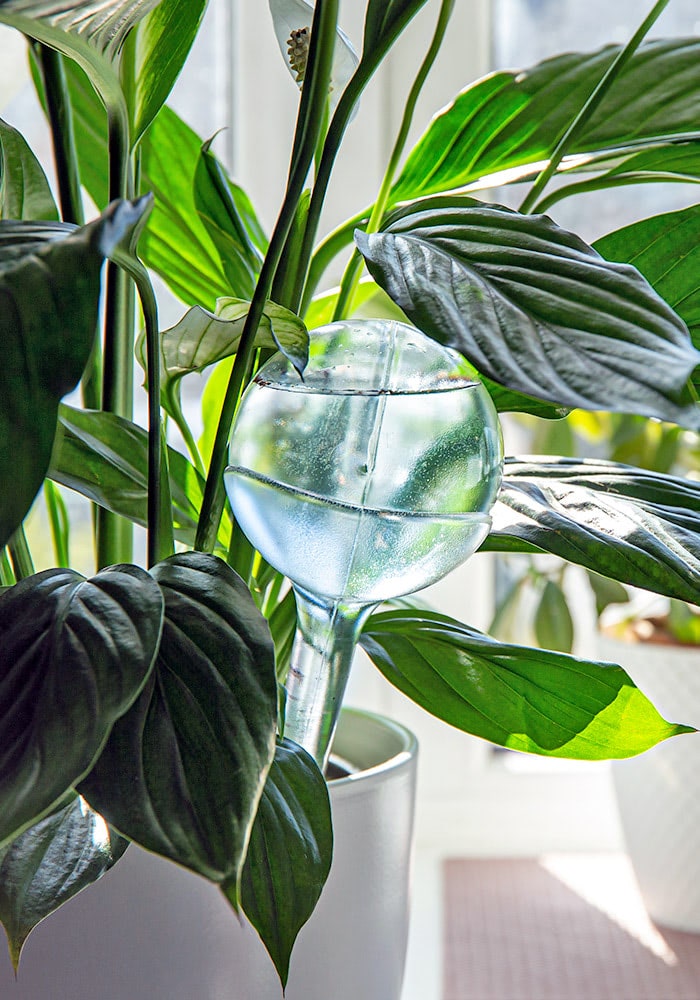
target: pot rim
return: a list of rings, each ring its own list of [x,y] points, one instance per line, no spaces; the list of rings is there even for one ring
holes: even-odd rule
[[[415,735],[403,724],[377,713],[363,709],[343,707],[341,717],[363,720],[390,733],[398,742],[399,748],[383,761],[365,768],[359,766],[357,770],[345,776],[333,779],[328,783],[335,789],[347,788],[369,778],[375,778],[411,764],[416,758],[418,751],[418,741]],[[346,760],[346,755],[341,755]]]

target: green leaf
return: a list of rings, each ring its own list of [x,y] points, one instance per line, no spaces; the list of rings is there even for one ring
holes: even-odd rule
[[[572,651],[574,636],[574,626],[565,596],[561,588],[553,580],[546,580],[535,612],[534,625],[537,644],[544,649],[568,653]]]
[[[158,273],[174,294],[187,304],[200,304],[213,308],[216,298],[228,294],[230,290],[221,268],[217,252],[195,208],[193,190],[195,172],[201,151],[201,139],[172,109],[164,106],[141,139],[141,190],[154,193],[154,207],[139,246],[140,255],[148,267]],[[106,112],[89,81],[79,67],[67,63],[65,69],[69,84],[82,182],[95,204],[103,207],[108,200],[107,177],[108,154]]]
[[[54,481],[70,488],[103,507],[139,525],[147,526],[148,450],[147,431],[119,416],[100,411],[80,410],[61,404],[56,440],[48,475]],[[193,545],[204,488],[204,480],[187,459],[175,449],[168,447],[168,461],[172,502],[172,521],[176,538],[188,545]],[[218,542],[227,549],[230,531],[230,521],[223,519]]]
[[[392,45],[415,15],[425,4],[427,0],[368,0],[365,18],[362,63],[371,63],[375,66],[379,64]]]
[[[120,566],[104,570],[89,580],[69,569],[48,570],[28,578],[0,594],[0,633],[3,637],[0,670],[0,848],[47,813],[88,770],[101,749],[115,720],[134,702],[150,672],[159,641],[163,609],[162,595],[150,576],[136,566]]]
[[[238,883],[253,820],[274,751],[277,698],[273,648],[268,629],[242,580],[221,560],[206,554],[190,552],[176,555],[156,565],[151,571],[166,600],[163,634],[153,674],[137,702],[115,725],[102,755],[79,789],[93,808],[126,837],[217,882]]]
[[[210,150],[210,141],[202,147],[201,155],[196,168],[194,182],[194,200],[198,213],[218,252],[223,270],[230,285],[230,293],[241,299],[252,299],[266,246],[266,241],[249,200],[241,188],[231,182],[220,163]]]
[[[671,601],[667,621],[668,630],[678,642],[691,645],[700,645],[700,612],[679,601]]]
[[[621,49],[616,45],[591,53],[569,53],[545,60],[528,70],[494,73],[471,85],[434,119],[409,156],[392,192],[392,203],[460,188],[498,173],[544,162]],[[579,154],[635,148],[639,151],[668,137],[698,136],[697,96],[700,85],[700,38],[681,38],[647,42],[638,49],[569,152]],[[571,155],[562,166],[569,172],[576,167]],[[509,180],[491,177],[492,184]],[[586,169],[586,156],[578,162]]]
[[[57,220],[59,216],[49,185],[41,165],[20,133],[10,125],[0,119],[0,218],[7,219],[46,220]]]
[[[563,654],[502,643],[444,616],[425,612],[395,611],[372,616],[361,635],[360,644],[386,678],[426,710],[460,729],[508,748],[549,756],[591,760],[629,757],[644,751],[667,737],[694,730],[665,722],[620,666],[583,660]]]
[[[191,308],[175,326],[161,334],[161,374],[163,405],[174,416],[172,400],[179,407],[179,384],[183,375],[201,371],[213,364],[236,353],[250,306],[249,302],[231,298],[222,298],[217,301],[215,314],[197,306]],[[308,335],[304,324],[293,312],[267,301],[256,337],[256,345],[274,350],[279,349],[299,368],[304,368],[308,357]],[[137,346],[137,356],[145,369],[145,339],[142,335]]]
[[[122,202],[113,204],[103,216],[79,230],[62,224],[0,221],[0,329],[4,386],[0,407],[0,475],[4,484],[3,502],[0,510],[0,546],[4,544],[28,511],[46,473],[54,439],[59,400],[77,385],[91,353],[98,315],[100,272],[104,256],[109,254],[137,223],[147,206],[144,202]]]
[[[41,2],[34,0],[4,0],[0,5],[0,22],[16,28],[29,37],[48,45],[76,61],[87,74],[106,105],[121,120],[123,134],[127,134],[127,116],[125,103],[118,76],[118,57],[127,35],[140,19],[156,7],[160,0],[97,0]]]
[[[356,232],[356,240],[373,276],[421,330],[464,354],[485,376],[510,389],[565,406],[638,413],[700,428],[700,408],[693,403],[686,387],[688,376],[700,360],[682,321],[631,266],[609,263],[575,235],[558,227],[546,216],[527,216],[464,198],[460,209],[452,197],[442,211],[440,198],[421,203],[409,214],[397,214],[387,231],[370,235]]]
[[[139,24],[136,32],[135,63],[134,125],[132,141],[136,143],[146,130],[165,102],[181,70],[196,36],[207,5],[207,0],[160,0]]]
[[[700,349],[700,241],[697,236],[700,231],[700,203],[689,208],[652,217],[625,227],[606,236],[596,242],[595,249],[606,259],[634,265],[659,295],[674,309],[687,325],[696,348]],[[700,392],[700,367],[694,372],[694,384]]]
[[[627,603],[630,599],[630,595],[627,589],[619,582],[602,576],[588,569],[587,577],[595,598],[597,616],[600,616],[609,605],[619,603]]]
[[[287,739],[278,743],[273,763],[269,772],[253,828],[241,882],[241,900],[244,912],[261,937],[275,965],[284,988],[287,981],[290,957],[298,932],[313,912],[330,870],[333,842],[330,804],[326,782],[314,761],[302,748]]]
[[[194,181],[201,150],[201,138],[166,105],[159,114],[141,143],[141,189],[152,191],[155,197],[155,207],[139,247],[140,253],[147,266],[154,270],[183,302],[213,308],[216,299],[230,294],[230,287],[221,267],[218,254],[198,214],[194,199]]]
[[[6,930],[13,967],[17,970],[23,945],[31,932],[38,923],[83,889],[97,880],[117,862],[129,844],[105,824],[101,817],[89,808],[78,796],[71,794],[69,801],[58,810],[31,827],[0,851],[0,920]]]
[[[545,551],[617,581],[694,603],[700,591],[700,483],[607,462],[557,458],[527,459],[510,458],[505,461],[504,476],[497,503],[492,511],[493,528],[482,549],[506,551]]]

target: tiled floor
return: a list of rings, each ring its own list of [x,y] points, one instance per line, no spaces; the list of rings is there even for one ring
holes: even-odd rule
[[[626,855],[620,854],[550,855],[536,859],[457,859],[443,862],[443,931],[444,960],[442,1000],[700,1000],[700,936],[655,927],[645,914]]]

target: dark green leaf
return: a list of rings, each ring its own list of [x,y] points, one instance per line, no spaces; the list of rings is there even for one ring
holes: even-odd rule
[[[259,245],[262,233],[253,209],[245,193],[227,177],[222,166],[210,150],[210,143],[205,143],[195,172],[194,185],[194,200],[198,213],[218,252],[223,270],[229,283],[231,294],[240,299],[252,299],[262,261],[262,251],[267,247]]]
[[[482,548],[505,551],[545,551],[621,582],[694,603],[700,592],[700,483],[607,462],[549,458],[521,460],[506,459],[503,483],[493,512],[493,529]]]
[[[618,53],[620,47],[610,46],[593,53],[569,53],[550,58],[525,71],[497,72],[471,85],[433,121],[408,158],[392,193],[392,203],[460,188],[490,175],[546,160]],[[700,38],[682,38],[648,42],[636,52],[569,152],[575,154],[635,146],[639,149],[668,137],[698,135],[697,96],[700,86]],[[570,157],[565,168],[574,168]]]
[[[132,141],[137,142],[160,110],[181,70],[195,38],[207,4],[207,0],[161,0],[139,24],[136,33],[136,54],[134,107],[133,111],[134,125]]]
[[[85,774],[100,751],[115,720],[132,705],[149,675],[160,637],[163,603],[159,588],[145,571],[131,565],[103,570],[89,581],[72,570],[48,570],[25,579],[0,595],[0,633],[3,638],[0,667],[0,847],[42,817]]]
[[[386,678],[426,710],[460,729],[506,747],[549,756],[582,759],[622,758],[638,754],[670,736],[693,730],[664,721],[619,665],[590,662],[563,654],[502,643],[446,617],[425,612],[395,611],[372,616],[361,635],[361,645]]]
[[[633,267],[607,262],[575,235],[558,227],[545,216],[527,216],[464,198],[459,209],[451,197],[442,211],[440,198],[417,204],[415,213],[395,217],[387,231],[368,235],[357,232],[356,240],[373,276],[419,328],[441,342],[462,352],[483,374],[510,389],[565,406],[639,413],[700,428],[700,408],[693,403],[686,386],[689,374],[700,361],[700,353],[693,348],[685,325]]]
[[[268,629],[242,580],[221,560],[206,554],[190,552],[171,557],[151,569],[166,601],[163,634],[153,674],[139,699],[114,727],[101,757],[79,788],[90,804],[124,836],[217,882],[227,881],[237,886],[252,823],[274,750],[277,698],[273,648]]]
[[[277,969],[282,985],[286,985],[291,952],[299,931],[312,914],[330,870],[333,843],[330,805],[326,783],[314,760],[300,747],[288,740],[283,740],[277,747],[274,760],[267,779],[252,832],[241,883],[241,900],[244,912],[261,937]]]
[[[534,625],[537,644],[544,649],[568,653],[572,651],[574,636],[574,626],[565,596],[561,588],[553,580],[546,580],[535,612]]]
[[[97,880],[117,862],[128,846],[128,842],[112,831],[96,813],[92,811],[82,799],[72,794],[69,801],[58,810],[31,827],[0,851],[0,919],[7,933],[11,958],[16,971],[24,942],[39,922],[83,889]]]
[[[64,404],[60,407],[56,441],[48,474],[56,482],[71,488],[101,506],[137,524],[147,526],[148,448],[147,432],[142,428],[120,417],[105,412],[74,409]],[[188,545],[193,545],[204,488],[203,479],[187,459],[175,449],[168,448],[168,457],[172,503],[172,520],[176,538]],[[231,523],[225,518],[219,533],[219,543],[227,549]]]
[[[0,218],[7,219],[46,220],[58,220],[58,212],[47,180],[41,165],[20,133],[4,121],[0,120]]]
[[[0,546],[4,544],[28,511],[46,473],[51,453],[60,398],[75,387],[89,358],[96,330],[102,261],[136,224],[146,207],[143,203],[116,202],[103,216],[79,230],[58,224],[0,221],[0,340],[2,344],[3,392],[0,402],[0,472],[4,485],[3,502],[0,511]]]
[[[683,210],[664,214],[640,221],[610,234],[597,241],[594,248],[606,259],[634,265],[663,299],[674,309],[687,325],[696,348],[700,348],[700,203]],[[695,387],[700,391],[700,369],[696,369],[694,376]]]

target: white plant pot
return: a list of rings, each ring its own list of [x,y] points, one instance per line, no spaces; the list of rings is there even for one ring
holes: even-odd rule
[[[281,1000],[282,992],[269,957],[252,927],[239,925],[232,910],[215,886],[170,863],[132,846],[113,870],[40,924],[26,943],[16,983],[7,954],[0,954],[0,996],[20,1000],[256,1000]],[[404,727],[367,712],[343,711],[333,751],[360,770],[330,783],[335,839],[333,867],[318,908],[297,939],[285,1000],[400,1000],[408,930],[410,864],[417,755],[416,739]]]
[[[700,933],[700,734],[689,734],[667,740],[638,757],[613,762],[613,779],[622,828],[627,848],[648,913],[657,924],[680,930]],[[700,650],[696,647],[622,642],[603,635],[599,639],[599,658],[620,663],[667,721],[700,727]]]

